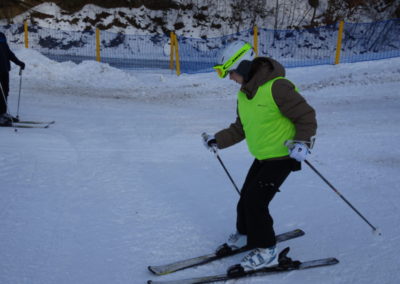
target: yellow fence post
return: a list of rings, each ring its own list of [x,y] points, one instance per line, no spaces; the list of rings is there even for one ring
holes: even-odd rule
[[[96,30],[96,61],[100,62],[101,61],[100,50],[100,31],[97,27]]]
[[[344,22],[342,19],[339,24],[339,27],[337,40],[336,53],[335,60],[335,64],[339,64],[340,62],[340,57],[342,41],[343,34]]]
[[[177,37],[175,33],[174,36],[174,44],[175,50],[176,66],[176,74],[179,76],[181,74],[180,69],[180,64],[179,51],[179,47]]]
[[[256,26],[254,26],[253,31],[253,46],[255,53],[256,57],[258,57],[258,27]]]
[[[28,23],[26,19],[24,22],[24,36],[25,48],[28,48],[29,46],[28,30]]]
[[[170,34],[170,69],[173,70],[174,68],[174,57],[175,47],[174,32],[171,31]]]

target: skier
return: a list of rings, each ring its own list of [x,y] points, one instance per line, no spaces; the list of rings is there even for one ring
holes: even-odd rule
[[[242,60],[238,66],[228,70],[229,78],[242,86],[237,96],[237,119],[229,127],[218,132],[213,135],[205,134],[204,144],[208,150],[227,148],[245,139],[249,150],[255,159],[249,170],[241,191],[241,195],[237,207],[236,233],[232,234],[225,245],[233,249],[237,249],[246,245],[253,250],[243,258],[240,264],[244,271],[248,271],[278,264],[275,234],[273,227],[273,221],[268,208],[271,201],[291,171],[301,170],[301,161],[305,160],[312,147],[317,125],[315,111],[299,93],[294,84],[285,78],[285,69],[281,64],[271,58],[259,57],[253,60]]]
[[[17,119],[10,116],[7,112],[7,101],[9,90],[9,72],[11,68],[10,61],[11,61],[17,65],[19,65],[22,70],[25,68],[25,63],[19,60],[15,55],[10,49],[7,43],[6,37],[4,33],[0,32],[0,81],[1,85],[0,92],[0,126],[8,126],[12,124],[12,121],[17,121]]]

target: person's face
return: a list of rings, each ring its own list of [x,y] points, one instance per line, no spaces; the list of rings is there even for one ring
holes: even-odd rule
[[[243,76],[242,76],[235,72],[230,72],[229,75],[229,79],[232,80],[241,85],[243,84],[244,80]]]

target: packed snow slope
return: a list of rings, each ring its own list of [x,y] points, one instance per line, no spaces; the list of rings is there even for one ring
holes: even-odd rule
[[[203,147],[200,136],[203,131],[214,133],[234,121],[238,85],[227,79],[221,80],[214,73],[178,76],[164,71],[126,73],[97,62],[69,63],[56,63],[31,50],[20,49],[15,52],[28,65],[22,76],[20,118],[30,120],[57,120],[49,129],[24,129],[0,128],[1,197],[0,202],[0,284],[144,283],[149,279],[175,279],[219,273],[240,260],[240,256],[160,277],[152,276],[146,267],[212,252],[235,229],[235,208],[238,196],[215,157]],[[279,245],[279,250],[290,245],[293,259],[307,260],[334,256],[340,260],[340,264],[331,267],[239,280],[231,283],[273,283],[277,284],[344,283],[395,284],[400,280],[400,176],[400,126],[400,58],[387,60],[330,66],[289,69],[286,76],[294,82],[317,112],[319,125],[317,142],[309,159],[383,234],[376,237],[363,221],[304,164],[302,170],[291,175],[271,204],[277,233],[300,227],[306,232],[306,236]],[[219,153],[237,183],[241,186],[252,160],[244,142]],[[10,112],[16,115],[20,77],[15,65],[11,73]]]

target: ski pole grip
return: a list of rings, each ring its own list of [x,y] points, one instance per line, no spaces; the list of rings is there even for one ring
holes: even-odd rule
[[[292,140],[287,140],[284,142],[284,146],[286,146],[289,150],[293,149],[294,145],[294,141]]]
[[[203,139],[205,145],[207,144],[207,140],[208,136],[207,133],[203,132],[201,135]],[[209,146],[211,151],[215,154],[217,154],[217,148],[214,146]]]
[[[22,70],[24,69],[20,68],[19,72],[19,76],[22,76]]]

